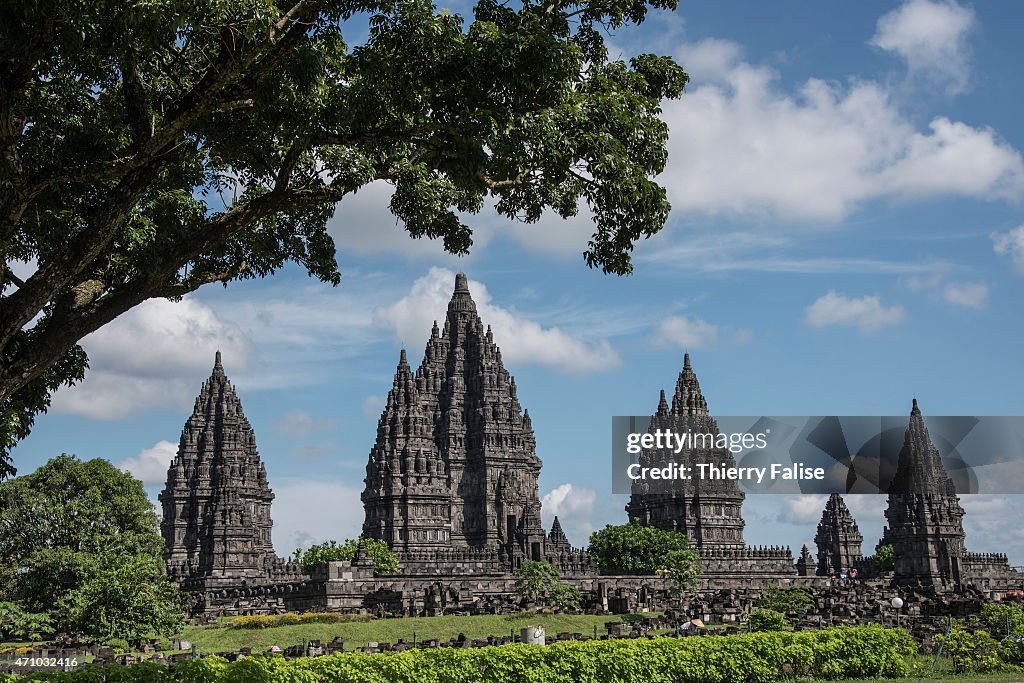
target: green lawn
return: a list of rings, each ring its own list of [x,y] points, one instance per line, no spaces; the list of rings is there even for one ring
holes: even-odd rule
[[[344,638],[346,651],[364,646],[369,642],[395,642],[401,637],[411,642],[415,633],[417,641],[433,639],[446,641],[462,632],[469,638],[509,635],[511,628],[518,638],[520,628],[530,625],[542,625],[550,636],[562,632],[575,632],[593,636],[596,625],[598,635],[606,633],[605,622],[624,621],[624,616],[561,615],[527,614],[514,615],[448,616],[373,620],[368,622],[357,622],[330,624],[306,624],[282,626],[263,629],[237,629],[222,625],[186,627],[181,637],[194,643],[201,652],[233,651],[243,647],[251,647],[255,652],[264,650],[273,643],[282,648],[309,640],[329,641],[338,636]]]

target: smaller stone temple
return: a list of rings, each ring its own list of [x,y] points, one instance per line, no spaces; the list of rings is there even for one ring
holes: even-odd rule
[[[159,496],[163,511],[161,531],[165,541],[165,563],[170,577],[188,590],[203,590],[218,587],[261,584],[279,580],[292,580],[299,576],[297,567],[276,556],[272,545],[270,508],[274,497],[268,483],[266,470],[258,454],[253,430],[243,411],[241,403],[223,368],[221,354],[218,350],[211,375],[203,384],[193,409],[183,428],[177,453],[169,467],[165,488]]]
[[[745,496],[735,479],[708,481],[695,477],[658,483],[656,490],[645,480],[634,480],[630,499],[625,509],[631,522],[687,534],[690,546],[699,552],[708,585],[725,585],[738,581],[786,580],[796,575],[796,568],[790,549],[781,547],[748,547],[744,541],[742,507]],[[717,423],[710,413],[688,353],[685,353],[670,404],[661,389],[657,410],[651,418],[649,431],[662,430],[700,435],[693,448],[684,448],[678,455],[671,449],[645,450],[638,456],[643,467],[661,467],[674,462],[696,470],[700,462],[726,467],[735,466],[735,459],[728,448],[714,446],[720,431]]]
[[[819,522],[814,540],[818,550],[817,575],[824,576],[837,575],[855,567],[863,557],[861,547],[863,539],[856,522],[839,493],[833,493],[829,497]]]
[[[630,520],[661,529],[686,533],[692,547],[699,551],[712,548],[737,550],[745,548],[743,536],[744,522],[741,511],[744,495],[735,480],[704,481],[699,478],[674,481],[671,490],[650,491],[650,484],[639,480],[634,482],[632,495],[626,509]],[[702,393],[700,384],[691,364],[690,355],[685,353],[683,367],[678,376],[670,406],[663,389],[649,430],[670,429],[677,433],[689,432],[719,436],[718,423],[709,415],[707,402]],[[715,448],[712,441],[711,447],[687,449],[677,456],[671,449],[646,451],[641,454],[641,465],[656,466],[676,461],[696,469],[697,462],[735,466],[735,460],[727,448]]]
[[[906,585],[921,585],[941,591],[956,590],[966,585],[984,589],[1020,584],[1023,577],[1009,566],[1006,556],[998,553],[969,553],[965,547],[965,534],[962,523],[964,512],[953,481],[946,472],[939,453],[932,441],[916,399],[914,397],[909,423],[898,459],[896,473],[889,487],[885,517],[888,522],[879,545],[893,545],[896,582]]]

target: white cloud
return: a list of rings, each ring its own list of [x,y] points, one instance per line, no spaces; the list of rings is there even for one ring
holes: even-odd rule
[[[805,319],[808,324],[815,327],[840,326],[856,327],[864,334],[870,334],[884,327],[899,324],[905,319],[905,310],[900,306],[883,307],[878,296],[865,296],[858,298],[850,298],[831,289],[811,305],[806,311]]]
[[[1024,190],[1024,165],[1020,153],[998,138],[992,128],[976,128],[938,116],[929,125],[930,133],[915,132],[905,139],[901,156],[879,173],[878,180],[886,193],[911,197],[939,196],[945,194],[994,199],[1018,199]]]
[[[554,517],[557,516],[571,544],[577,547],[585,546],[590,535],[596,528],[594,517],[596,492],[590,489],[576,487],[569,483],[564,483],[542,496],[542,519],[545,529],[550,529]]]
[[[884,15],[878,20],[876,33],[871,41],[873,45],[898,55],[905,61],[911,78],[923,78],[929,85],[941,85],[949,95],[965,91],[968,85],[970,70],[970,56],[967,37],[976,22],[972,8],[962,6],[953,1],[909,0],[900,7]]]
[[[177,451],[177,445],[165,440],[161,440],[149,448],[141,450],[136,456],[126,458],[117,464],[117,468],[126,471],[136,478],[142,481],[144,485],[162,485],[166,482],[168,469]]]
[[[89,356],[90,367],[83,382],[77,386],[61,390],[54,395],[54,411],[102,419],[117,419],[148,408],[190,405],[201,381],[209,372],[213,365],[215,351],[222,350],[225,367],[243,371],[253,362],[254,348],[252,341],[238,326],[225,322],[208,306],[191,297],[175,303],[160,298],[146,301],[84,339],[82,343]]]
[[[811,274],[828,274],[843,273],[891,275],[913,273],[932,273],[937,266],[930,262],[825,255],[811,256],[800,253],[816,240],[828,239],[831,245],[836,242],[835,233],[811,233],[802,230],[797,234],[737,231],[694,232],[676,235],[678,241],[670,243],[668,234],[659,235],[638,250],[637,261],[654,264],[677,271],[682,270],[701,273],[718,273],[736,271]]]
[[[1005,233],[993,233],[991,236],[994,242],[994,250],[997,254],[1009,257],[1013,263],[1015,268],[1018,273],[1024,275],[1024,225],[1016,227]]]
[[[340,255],[350,251],[361,254],[385,252],[401,254],[410,257],[423,257],[435,261],[439,259],[455,261],[459,258],[444,251],[442,239],[413,239],[406,230],[404,225],[390,212],[389,206],[394,190],[393,186],[383,181],[376,181],[362,188],[339,203],[334,215],[328,224],[328,231],[334,239]],[[486,240],[486,232],[474,232],[474,242],[480,247]]]
[[[684,316],[667,316],[660,323],[655,334],[655,342],[662,345],[673,345],[685,349],[701,349],[714,345],[717,340],[719,331],[718,326],[697,318],[688,318]]]
[[[779,504],[776,510],[774,521],[784,523],[800,525],[814,525],[819,521],[828,499],[828,495],[808,494],[786,496],[779,500]]]
[[[741,60],[743,53],[743,46],[733,41],[716,38],[709,38],[696,43],[685,44],[679,48],[680,62],[692,80],[691,84],[699,84],[703,81],[721,81],[728,78],[730,72]]]
[[[370,395],[372,396],[367,396],[362,405],[362,411],[369,419],[377,420],[380,416],[382,410],[386,403],[386,397],[384,396]]]
[[[1011,564],[1019,564],[1024,555],[1024,531],[1019,522],[1019,518],[1008,511],[1021,509],[1024,497],[1020,495],[992,495],[976,494],[959,497],[965,512],[963,523],[967,536],[966,543],[968,550],[974,552],[999,552],[1009,556]]]
[[[1019,152],[988,128],[978,128],[937,116],[924,131],[900,111],[886,85],[856,79],[845,85],[811,77],[790,93],[781,88],[776,72],[766,67],[735,60],[739,51],[704,42],[688,49],[713,64],[708,81],[691,89],[683,98],[666,104],[665,115],[670,127],[669,164],[662,179],[676,210],[744,216],[765,215],[800,221],[839,221],[867,201],[886,198],[969,197],[984,200],[1024,197],[1024,161]],[[716,62],[704,54],[720,55]],[[686,51],[679,56],[685,64]]]
[[[309,436],[317,432],[334,430],[338,423],[337,419],[325,418],[313,418],[306,410],[294,409],[284,413],[274,426],[282,434],[290,436],[301,437]]]
[[[470,288],[481,319],[492,327],[494,338],[500,348],[506,365],[537,364],[552,368],[560,372],[579,373],[602,371],[618,367],[621,361],[609,343],[602,339],[590,341],[577,338],[557,327],[545,327],[513,310],[493,304],[489,293],[483,283],[471,279]],[[443,321],[453,289],[455,274],[447,269],[432,267],[427,275],[415,281],[408,294],[392,304],[375,310],[375,319],[382,325],[392,329],[402,344],[411,349],[422,348],[434,320]]]
[[[364,515],[359,489],[332,481],[275,477],[271,476],[271,482],[284,480],[284,483],[272,484],[275,496],[271,511],[274,522],[273,535],[275,549],[281,556],[290,556],[296,547],[305,547],[328,540],[341,540],[357,537],[361,531]]]
[[[953,265],[946,263],[938,263],[931,271],[907,278],[904,283],[910,290],[937,293],[947,302],[955,305],[979,310],[985,308],[988,300],[989,288],[985,282],[958,282],[949,280],[953,270]]]
[[[975,282],[971,283],[948,283],[943,290],[943,296],[947,301],[956,305],[980,310],[984,308],[987,304],[989,290],[987,285],[982,282]]]

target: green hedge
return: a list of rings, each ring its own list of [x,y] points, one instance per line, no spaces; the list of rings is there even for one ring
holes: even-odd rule
[[[280,656],[248,658],[229,664],[215,657],[180,664],[174,672],[155,666],[115,667],[87,667],[71,674],[50,674],[48,678],[25,677],[20,680],[48,680],[75,683],[101,683],[108,681],[199,683],[317,683],[324,681],[363,683],[767,683],[795,676],[834,678],[903,677],[907,672],[906,657],[916,650],[907,632],[873,626],[800,632],[756,633],[728,636],[571,642],[542,646],[520,644],[476,649],[438,649],[376,654],[347,653],[286,661]]]

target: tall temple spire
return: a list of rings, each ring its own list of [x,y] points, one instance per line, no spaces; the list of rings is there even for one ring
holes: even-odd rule
[[[161,530],[165,540],[165,556],[169,574],[182,581],[202,581],[208,586],[245,580],[261,580],[277,559],[272,547],[270,509],[274,497],[267,482],[266,471],[257,451],[253,429],[244,414],[241,403],[223,368],[221,354],[218,350],[210,377],[204,383],[183,429],[177,453],[169,467],[166,485],[159,497],[163,508]]]
[[[678,376],[672,402],[671,415],[708,415],[708,405],[701,392],[700,384],[692,367],[689,353],[685,353],[683,368]]]
[[[905,433],[904,444],[900,452],[894,477],[889,488],[889,492],[902,493],[933,493],[939,491],[944,495],[956,496],[954,483],[945,470],[939,453],[932,442],[916,398],[914,398],[908,427]]]
[[[405,550],[451,547],[490,548],[500,551],[510,565],[525,559],[542,559],[545,534],[540,525],[537,479],[540,469],[530,417],[519,404],[514,380],[505,368],[491,328],[483,326],[464,273],[457,274],[442,331],[433,326],[421,364],[408,382],[416,391],[405,391],[400,402],[389,396],[369,460],[363,500],[366,513],[363,533]],[[406,358],[403,352],[393,391],[408,381],[404,378]],[[406,473],[417,472],[422,461],[426,474],[410,482]]]
[[[957,496],[954,483],[945,471],[938,451],[932,441],[916,398],[914,398],[903,445],[900,451],[895,475],[889,487],[887,508],[885,514],[888,524],[883,534],[882,544],[893,545],[896,578],[903,583],[920,583],[946,587],[960,585],[962,580],[965,536],[962,524],[964,513]]]

